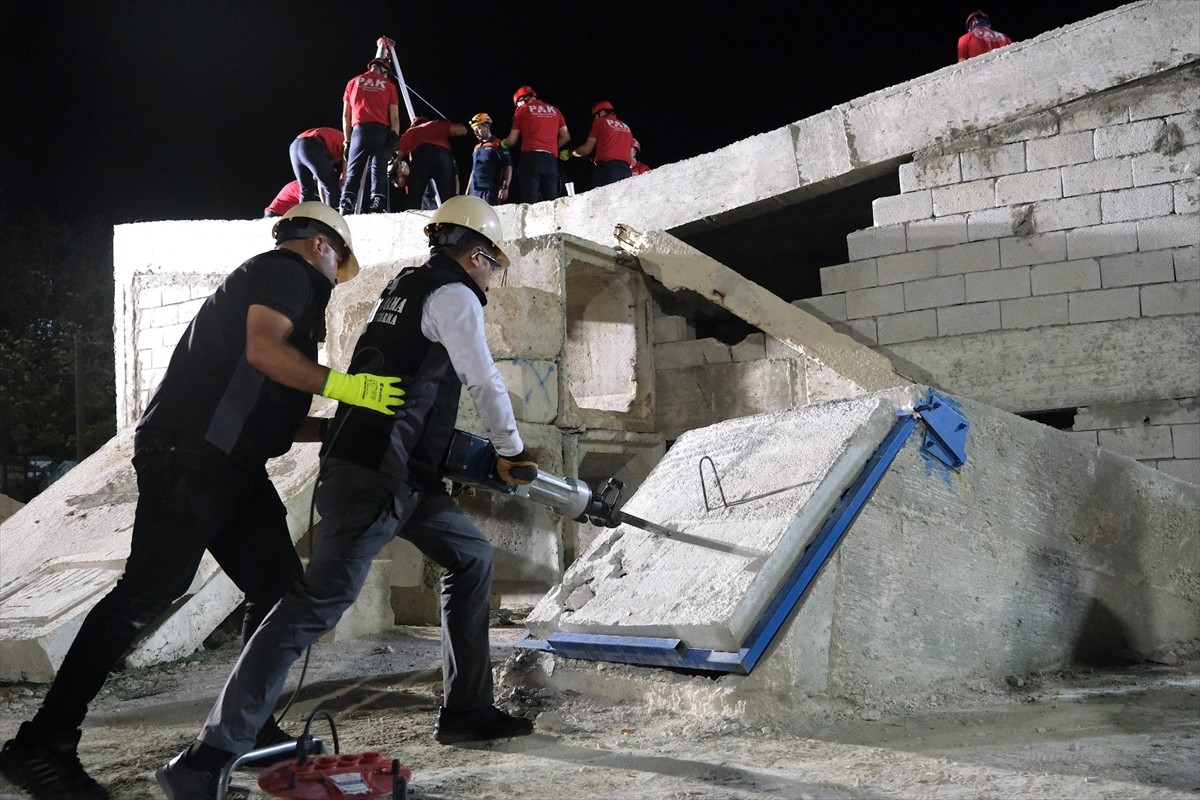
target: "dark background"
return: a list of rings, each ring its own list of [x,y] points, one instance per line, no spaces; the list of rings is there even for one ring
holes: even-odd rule
[[[449,118],[460,122],[483,110],[493,115],[500,136],[510,128],[513,90],[526,82],[563,111],[577,145],[588,133],[590,104],[608,98],[639,139],[645,161],[653,167],[703,153],[953,63],[970,2],[816,3],[474,3],[301,0],[1,0],[4,176],[0,201],[8,209],[38,207],[60,219],[96,218],[110,224],[139,220],[256,217],[291,175],[286,148],[298,131],[321,125],[340,127],[341,94],[348,79],[364,70],[381,34],[395,38],[405,81]],[[1120,5],[1114,1],[986,5],[995,27],[1018,41]],[[456,149],[464,171],[471,142],[464,138]]]
[[[395,38],[405,80],[437,110],[417,100],[417,112],[462,122],[481,110],[494,116],[498,135],[508,134],[514,89],[528,83],[565,113],[576,146],[587,136],[591,104],[609,99],[642,143],[642,160],[654,167],[704,153],[954,63],[968,2],[870,3],[635,3],[618,0],[600,4],[393,2],[369,0],[0,0],[0,155],[0,492],[25,501],[110,438],[114,430],[112,225],[139,220],[255,218],[292,176],[286,149],[297,132],[316,126],[340,127],[342,89],[374,55],[378,36]],[[893,174],[746,221],[684,236],[685,240],[788,300],[819,295],[819,267],[845,260],[845,234],[871,224],[871,199],[899,191]],[[1013,2],[987,7],[997,28],[1019,41],[1117,6],[1118,2]],[[733,320],[696,314],[697,334],[735,342],[746,332]],[[464,185],[473,137],[463,137],[454,145]],[[587,189],[588,164],[575,158],[566,177]],[[203,241],[180,241],[179,247],[204,247]]]

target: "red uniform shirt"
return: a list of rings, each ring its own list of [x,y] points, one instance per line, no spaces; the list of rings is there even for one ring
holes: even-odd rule
[[[339,129],[328,127],[317,127],[300,133],[296,138],[319,138],[328,150],[333,163],[336,167],[342,163],[343,149],[343,132]]]
[[[275,198],[264,210],[268,211],[277,216],[281,216],[300,202],[301,192],[300,184],[298,180],[293,180],[287,184],[284,185]]]
[[[1012,40],[1007,35],[987,27],[980,26],[961,36],[958,42],[958,59],[962,60],[984,54],[992,50],[1011,44]]]
[[[390,126],[390,107],[400,105],[396,85],[384,76],[369,71],[348,81],[343,98],[349,105],[351,110],[351,125],[356,126],[365,122],[378,122]]]
[[[447,149],[451,149],[449,134],[451,123],[445,120],[433,120],[408,128],[400,138],[400,149],[405,153],[413,153],[419,145],[430,144]]]
[[[596,142],[593,156],[596,162],[620,160],[631,164],[631,151],[633,144],[633,136],[629,127],[612,114],[608,114],[594,119],[588,138],[595,138]]]
[[[565,118],[556,107],[535,98],[518,107],[513,117],[512,130],[521,132],[519,145],[521,152],[540,151],[556,153],[558,145],[557,138],[559,129],[566,126]]]

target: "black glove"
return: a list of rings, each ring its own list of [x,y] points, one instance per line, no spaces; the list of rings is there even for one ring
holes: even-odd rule
[[[498,455],[497,472],[502,481],[512,486],[529,484],[537,477],[538,466],[527,450],[523,450],[518,454],[511,456]]]

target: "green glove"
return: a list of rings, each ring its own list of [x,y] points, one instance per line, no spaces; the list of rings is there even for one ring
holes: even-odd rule
[[[379,376],[367,373],[351,374],[330,370],[321,395],[345,403],[370,409],[383,414],[392,415],[405,402],[401,399],[405,393],[399,386],[401,378]]]
[[[564,161],[568,160],[571,156],[571,152],[569,148],[565,148],[560,151],[559,155],[560,159]]]

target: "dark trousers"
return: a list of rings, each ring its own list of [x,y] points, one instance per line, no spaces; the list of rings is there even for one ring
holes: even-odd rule
[[[445,569],[442,581],[442,641],[444,706],[458,711],[488,707],[494,702],[488,634],[489,599],[493,573],[492,546],[487,539],[445,493],[424,496],[371,469],[330,458],[322,472],[315,499],[323,521],[303,577],[291,586],[244,648],[199,737],[204,744],[240,755],[253,747],[256,734],[273,710],[293,663],[305,649],[333,627],[357,597],[365,581],[372,559],[396,535],[411,541],[423,554]]]
[[[245,641],[302,570],[288,531],[285,509],[263,466],[247,469],[207,443],[186,444],[163,434],[144,432],[137,434],[134,459],[139,491],[130,552],[123,575],[114,588],[87,614],[32,725],[47,736],[62,735],[79,728],[94,697],[133,641],[188,589],[206,548],[246,596],[247,608],[242,626]]]
[[[592,176],[592,187],[598,187],[616,182],[632,176],[631,167],[628,162],[621,160],[608,160],[597,163]]]
[[[451,151],[437,145],[425,144],[418,147],[412,155],[410,174],[407,180],[410,191],[407,197],[407,208],[429,210],[437,208],[439,198],[442,203],[455,194],[455,179],[457,172]],[[436,197],[429,185],[431,179],[438,189]]]
[[[330,206],[338,209],[341,193],[339,176],[329,152],[323,141],[318,136],[294,139],[289,148],[289,154],[294,174],[301,187],[301,202],[319,200],[318,183],[325,192]]]
[[[365,174],[369,175],[367,189],[369,195],[388,196],[387,179],[388,144],[395,138],[389,126],[382,123],[366,122],[355,126],[352,131],[347,159],[346,180],[343,189],[342,206],[353,209],[356,205],[359,188]]]
[[[559,198],[559,174],[558,161],[554,155],[539,150],[521,153],[518,171],[518,184],[520,191],[520,201],[530,203]]]
[[[500,205],[501,201],[498,195],[499,189],[493,188],[480,188],[473,186],[469,193],[472,196],[481,198],[491,205]]]

